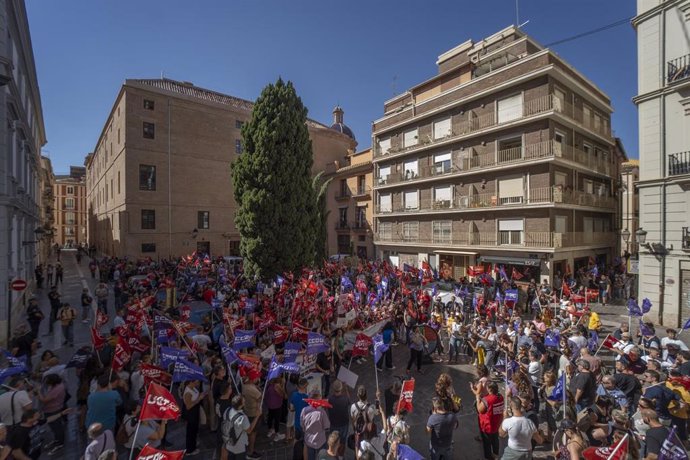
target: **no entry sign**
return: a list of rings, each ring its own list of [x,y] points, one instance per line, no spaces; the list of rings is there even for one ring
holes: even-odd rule
[[[26,281],[22,279],[17,279],[12,281],[10,286],[12,290],[19,291],[26,289],[27,285]]]

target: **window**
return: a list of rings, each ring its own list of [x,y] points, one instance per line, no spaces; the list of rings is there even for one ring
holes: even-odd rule
[[[513,220],[502,220],[498,221],[499,245],[518,245],[522,244],[522,233],[524,229],[524,221],[520,219]]]
[[[65,209],[75,209],[75,202],[74,198],[65,198]]]
[[[144,253],[155,253],[156,251],[156,244],[154,243],[142,243],[141,248],[141,252]]]
[[[143,101],[143,106],[145,110],[154,110],[155,106],[155,104],[153,100],[145,99]]]
[[[65,223],[69,225],[74,225],[75,223],[75,213],[73,212],[66,212],[65,215]]]
[[[592,147],[590,144],[584,143],[583,144],[583,150],[585,154],[590,155],[592,152]]]
[[[434,189],[434,200],[436,208],[451,208],[451,195],[452,197],[451,189],[451,185],[436,187]]]
[[[338,247],[338,253],[341,254],[350,254],[350,239],[349,235],[338,235],[337,241]]]
[[[66,194],[71,195],[75,194],[74,193],[74,187],[72,186],[67,186],[66,189]]]
[[[497,108],[497,117],[498,123],[505,123],[522,117],[522,93],[515,95],[498,101]]]
[[[143,122],[143,137],[146,139],[155,139],[155,124],[153,123],[147,122]]]
[[[522,137],[516,137],[514,138],[504,139],[497,141],[498,157],[498,163],[507,162],[519,161],[522,157]]]
[[[594,129],[598,131],[599,129],[600,131],[601,121],[601,117],[597,114],[595,112],[594,119]]]
[[[240,241],[236,240],[229,240],[228,243],[228,251],[230,256],[240,256]]]
[[[75,235],[75,231],[74,227],[64,227],[64,230],[65,236],[73,236]]]
[[[118,193],[119,195],[121,192],[121,183],[120,179],[121,175],[120,176],[120,171],[118,171],[117,185]]]
[[[555,225],[554,229],[556,233],[558,233],[563,234],[567,232],[567,216],[555,216]]]
[[[210,212],[208,211],[198,211],[198,219],[197,228],[200,229],[209,229],[210,227]]]
[[[442,174],[447,173],[451,171],[451,152],[446,153],[434,155],[434,166],[433,170],[434,174]]]
[[[417,128],[404,132],[403,142],[403,146],[406,147],[410,147],[418,144],[418,130]]]
[[[432,224],[432,235],[434,243],[450,243],[452,240],[451,234],[452,232],[452,221],[433,221]]]
[[[440,139],[445,137],[451,135],[451,119],[449,116],[448,118],[434,122],[433,127],[433,131],[434,139]]]
[[[392,239],[392,222],[379,222],[379,239],[382,240],[388,241]]]
[[[118,127],[117,134],[117,141],[119,145],[121,141],[120,130]]]
[[[403,230],[403,241],[410,242],[414,242],[418,240],[419,228],[419,222],[403,222],[402,228]]]
[[[356,228],[363,229],[361,228],[366,228],[367,221],[366,218],[366,211],[367,207],[365,206],[358,206],[356,209],[356,215],[355,224]]]
[[[392,198],[390,193],[388,194],[383,194],[379,195],[379,211],[383,213],[386,212],[391,212],[392,210]]]
[[[155,210],[145,209],[141,209],[141,228],[146,229],[155,230]]]
[[[348,208],[346,207],[342,207],[344,208],[339,208],[339,218],[338,227],[341,228],[347,228],[347,214]]]
[[[414,209],[418,209],[419,206],[418,201],[418,194],[417,189],[413,191],[408,191],[404,192],[404,205],[406,210]]]
[[[237,154],[241,154],[243,153],[243,149],[242,140],[240,139],[236,139],[235,142],[235,153]]]
[[[591,124],[591,110],[587,105],[583,105],[583,122],[588,128]]]
[[[340,187],[338,196],[340,197],[344,197],[348,195],[348,191],[347,180],[345,179],[341,179],[340,182]]]
[[[379,140],[379,150],[381,155],[384,155],[389,153],[391,146],[391,139],[389,138],[385,138],[387,139],[383,139]]]
[[[241,129],[243,127],[244,123],[244,121],[235,119],[235,128],[237,129]]]
[[[156,191],[156,166],[150,165],[139,165],[139,189],[146,191]]]
[[[384,167],[380,167],[379,170],[379,184],[385,184],[391,172],[391,168],[390,166],[386,166]]]
[[[499,204],[503,205],[506,204],[515,204],[522,203],[524,198],[523,177],[516,177],[518,178],[503,179],[499,179],[498,184],[499,200]]]
[[[404,179],[406,180],[413,179],[418,177],[418,159],[410,160],[404,162],[403,168],[404,172]]]
[[[366,179],[365,175],[359,175],[357,179],[357,194],[362,195],[366,193]]]

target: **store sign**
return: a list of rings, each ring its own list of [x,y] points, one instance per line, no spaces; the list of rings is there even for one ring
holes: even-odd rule
[[[639,273],[639,260],[632,259],[628,259],[628,273],[631,274],[638,275]]]

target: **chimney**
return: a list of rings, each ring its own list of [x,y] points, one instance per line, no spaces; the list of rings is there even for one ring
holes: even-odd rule
[[[344,112],[341,107],[338,105],[334,108],[333,113],[333,124],[342,124],[343,122],[343,116]]]

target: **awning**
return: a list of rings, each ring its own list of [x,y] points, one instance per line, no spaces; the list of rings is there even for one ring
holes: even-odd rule
[[[478,253],[477,252],[463,251],[455,251],[439,250],[435,250],[434,253],[442,254],[461,255],[475,255],[475,257]]]
[[[481,256],[479,259],[480,262],[495,263],[500,263],[509,264],[530,266],[539,267],[542,259],[528,259],[511,257],[499,256],[494,256],[488,255],[486,256]]]

